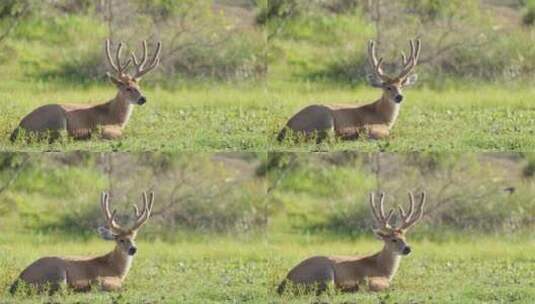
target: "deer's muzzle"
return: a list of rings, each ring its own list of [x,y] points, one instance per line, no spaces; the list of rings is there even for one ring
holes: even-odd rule
[[[145,104],[147,100],[146,99],[144,96],[141,96],[138,100],[137,104],[140,105],[141,105]]]

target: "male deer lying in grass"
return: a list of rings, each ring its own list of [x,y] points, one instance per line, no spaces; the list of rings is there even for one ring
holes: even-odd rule
[[[361,137],[367,137],[373,139],[382,139],[388,136],[398,116],[400,104],[403,100],[402,88],[415,84],[417,79],[417,74],[409,75],[416,66],[420,53],[420,39],[415,42],[410,40],[411,53],[408,59],[402,51],[402,72],[396,77],[390,77],[385,75],[382,68],[383,58],[377,60],[375,52],[375,41],[370,41],[368,47],[369,62],[373,70],[373,74],[368,75],[370,83],[373,87],[382,88],[383,96],[375,102],[361,106],[347,105],[314,105],[308,106],[301,110],[292,117],[278,135],[278,141],[284,141],[289,130],[296,136],[302,135],[306,140],[315,136],[318,143],[322,141],[329,133],[333,132],[339,138],[346,140],[355,139]]]
[[[115,72],[116,76],[107,73],[109,79],[118,87],[118,92],[115,98],[105,103],[96,105],[56,104],[45,105],[36,109],[23,118],[19,125],[11,135],[11,141],[15,141],[22,130],[30,134],[35,134],[39,139],[48,136],[49,142],[57,139],[62,131],[66,130],[69,135],[76,139],[89,139],[96,129],[102,128],[102,137],[106,139],[114,139],[120,137],[130,117],[134,104],[143,105],[148,100],[141,92],[139,84],[141,77],[158,66],[160,59],[161,43],[158,42],[156,51],[149,65],[145,68],[148,58],[146,41],[143,42],[143,57],[139,63],[133,51],[130,59],[125,63],[121,64],[121,54],[123,43],[119,44],[116,54],[116,62],[113,61],[110,50],[110,41],[106,40],[105,50],[109,63]],[[136,71],[132,77],[126,72],[133,60]]]
[[[129,270],[134,256],[137,251],[134,241],[138,231],[150,216],[154,199],[154,193],[150,193],[150,200],[143,192],[143,208],[141,212],[134,203],[136,220],[132,228],[124,229],[115,222],[116,210],[109,211],[109,197],[107,193],[102,193],[101,206],[108,227],[99,227],[99,234],[103,239],[115,241],[116,245],[114,250],[105,255],[96,257],[44,257],[37,260],[25,269],[11,287],[10,292],[15,293],[21,282],[41,292],[47,290],[52,294],[65,285],[76,291],[87,291],[96,285],[107,292],[119,289]]]
[[[374,291],[380,291],[388,288],[398,268],[402,255],[407,255],[412,251],[405,239],[405,234],[409,228],[422,218],[425,201],[425,193],[422,193],[421,201],[415,214],[413,194],[409,192],[410,206],[407,214],[399,205],[401,224],[395,228],[391,227],[389,223],[394,211],[393,209],[385,216],[383,205],[384,193],[380,197],[379,207],[376,206],[373,193],[370,194],[370,205],[374,216],[380,227],[374,231],[377,237],[384,241],[384,247],[380,252],[369,256],[317,256],[306,259],[292,269],[288,274],[286,278],[278,287],[278,294],[283,293],[288,282],[292,283],[297,290],[324,292],[332,282],[337,289],[346,292],[354,292],[360,289],[367,283],[369,290]]]

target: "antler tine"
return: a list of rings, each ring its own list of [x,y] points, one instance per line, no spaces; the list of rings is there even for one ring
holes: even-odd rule
[[[383,227],[380,228],[384,228],[389,229],[390,227],[389,222],[393,215],[394,211],[393,209],[389,210],[388,214],[385,216],[384,209],[384,203],[385,193],[383,192],[381,193],[379,201],[379,207],[376,206],[374,198],[374,194],[372,191],[370,194],[370,206],[372,210],[372,212],[377,222]]]
[[[106,39],[105,49],[108,61],[112,68],[118,73],[119,73],[119,69],[112,59],[111,50],[111,43],[110,39]]]
[[[144,57],[140,65],[136,65],[136,73],[134,77],[134,78],[139,79],[144,75],[150,71],[154,69],[159,65],[160,61],[161,48],[162,44],[160,41],[157,44],[156,50],[152,58],[148,68],[144,68],[148,58],[147,52],[148,54],[146,41],[144,41]]]
[[[123,42],[120,42],[116,53],[116,63],[119,68],[119,72],[118,70],[119,75],[124,74],[124,72],[128,67],[131,64],[132,60],[130,59],[128,59],[126,63],[123,66],[121,63],[121,57],[122,51],[124,44]]]
[[[138,62],[137,58],[135,54],[135,51],[132,51],[131,54],[134,64],[136,68],[136,72],[142,70],[145,65],[148,58],[147,56],[148,50],[147,46],[147,42],[145,39],[142,43],[143,49],[143,53],[142,57],[141,62]]]
[[[410,204],[410,209],[408,214],[404,219],[403,217],[402,223],[399,229],[402,230],[407,230],[417,222],[423,217],[423,210],[425,205],[426,193],[422,191],[420,203],[417,209],[417,216],[414,216],[414,197],[412,193],[413,192],[409,192]]]
[[[136,204],[133,204],[134,212],[136,216],[137,219],[141,214],[139,210],[139,209]]]
[[[154,192],[151,192],[150,196],[150,200],[147,200],[147,195],[144,191],[142,195],[143,199],[143,209],[139,215],[136,214],[136,221],[132,228],[129,230],[134,231],[135,231],[139,229],[148,219],[151,213],[154,199]]]
[[[382,67],[383,58],[379,58],[379,61],[376,56],[375,41],[371,40],[370,40],[368,44],[368,54],[369,62],[373,69],[376,75],[382,79],[384,79],[385,76]]]
[[[370,192],[369,197],[370,208],[374,217],[377,222],[380,222],[380,218],[378,214],[377,213],[375,203],[375,196],[374,192]]]
[[[416,39],[418,40],[409,40],[411,52],[409,57],[408,58],[404,57],[403,53],[404,61],[403,68],[398,77],[399,79],[403,79],[404,78],[413,70],[416,65],[419,58],[420,53],[421,49],[421,43],[420,39]]]
[[[109,207],[109,194],[105,192],[102,192],[101,197],[101,207],[103,211],[108,227],[113,230],[118,231],[122,231],[121,227],[115,222],[116,214],[116,210],[113,210],[113,212],[110,212]]]
[[[404,52],[405,51],[401,51],[402,67],[406,65],[407,63],[407,58]]]

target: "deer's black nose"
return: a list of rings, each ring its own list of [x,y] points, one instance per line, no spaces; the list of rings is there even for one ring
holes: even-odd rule
[[[146,99],[144,96],[141,96],[138,101],[139,106],[140,105],[144,105],[142,104],[146,103],[147,100]]]
[[[395,98],[395,102],[397,103],[401,103],[403,99],[403,96],[401,95],[397,95]]]
[[[408,246],[404,248],[402,253],[404,254],[402,255],[407,255],[411,253],[411,248]]]
[[[128,251],[128,254],[131,256],[135,255],[137,251],[137,248],[135,247],[130,247]]]

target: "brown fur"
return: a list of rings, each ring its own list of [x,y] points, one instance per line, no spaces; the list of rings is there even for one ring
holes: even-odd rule
[[[370,64],[375,73],[369,76],[372,87],[382,88],[383,92],[382,97],[374,102],[363,105],[326,105],[318,104],[305,107],[289,119],[285,126],[278,134],[277,140],[282,142],[287,136],[289,131],[298,135],[302,135],[306,140],[316,136],[318,143],[326,138],[328,134],[333,133],[338,138],[345,140],[351,140],[359,138],[380,139],[388,137],[399,113],[400,104],[403,99],[402,88],[414,84],[416,80],[416,75],[408,76],[414,68],[418,59],[420,50],[420,40],[415,43],[411,40],[411,54],[408,60],[406,56],[402,55],[402,70],[398,77],[389,77],[384,74],[382,68],[382,59],[377,60],[375,53],[375,43],[371,40],[368,48]]]
[[[95,257],[44,257],[39,259],[27,267],[20,275],[18,280],[23,281],[31,287],[37,288],[38,291],[44,291],[45,286],[49,288],[51,292],[57,291],[64,285],[76,291],[87,291],[96,286],[105,291],[112,291],[120,288],[128,272],[132,257],[128,257],[127,254],[118,247],[106,255]],[[14,293],[20,283],[16,282],[11,292]]]
[[[40,136],[48,134],[57,136],[62,132],[66,131],[68,135],[76,139],[89,139],[96,130],[101,129],[103,138],[108,139],[114,139],[120,137],[124,128],[127,123],[134,103],[129,101],[137,97],[138,101],[142,96],[136,83],[132,83],[119,88],[119,92],[115,98],[106,103],[95,105],[59,104],[53,104],[42,106],[31,112],[22,119],[18,127],[11,136],[11,140],[16,140],[20,128],[30,134],[34,133]],[[132,90],[136,90],[128,93],[127,89]]]
[[[309,292],[315,290],[317,294],[324,291],[331,285],[344,292],[355,292],[361,290],[365,287],[371,291],[381,291],[389,287],[392,279],[397,272],[402,255],[408,255],[411,251],[405,239],[405,233],[409,227],[413,225],[422,217],[426,194],[422,194],[422,200],[415,216],[414,209],[414,199],[412,193],[409,193],[410,201],[410,208],[408,214],[399,206],[402,223],[398,228],[391,228],[388,222],[392,216],[393,210],[387,215],[384,214],[383,207],[384,194],[381,195],[379,208],[375,205],[373,193],[370,197],[370,204],[374,215],[381,228],[374,231],[376,236],[384,242],[383,249],[375,254],[367,256],[317,256],[306,259],[290,270],[285,279],[279,286],[277,290],[281,295],[286,289],[289,282],[301,291]]]
[[[142,212],[135,206],[136,221],[133,227],[127,230],[120,227],[115,221],[115,211],[109,212],[108,194],[103,193],[101,204],[107,223],[108,228],[101,227],[99,231],[104,239],[115,241],[116,245],[112,251],[105,255],[94,257],[43,257],[30,264],[19,276],[10,289],[10,293],[15,293],[22,282],[34,288],[39,292],[47,290],[52,294],[64,286],[77,291],[87,291],[94,287],[107,291],[112,291],[120,288],[129,271],[134,255],[137,251],[134,241],[138,230],[148,219],[150,215],[155,194],[151,193],[150,202],[143,193],[144,204]]]
[[[96,105],[56,104],[52,104],[41,106],[24,117],[17,128],[13,132],[10,137],[11,141],[16,141],[22,129],[31,135],[36,135],[38,139],[48,136],[50,141],[57,139],[61,133],[65,132],[74,139],[89,139],[97,130],[101,130],[102,137],[106,139],[115,139],[121,137],[123,130],[129,119],[134,104],[143,105],[147,99],[142,95],[139,83],[140,77],[157,67],[162,43],[158,43],[156,52],[147,68],[145,68],[147,61],[147,42],[143,43],[144,50],[142,59],[139,63],[134,53],[132,53],[132,58],[124,64],[120,63],[121,52],[123,44],[119,44],[116,57],[116,62],[113,62],[110,51],[111,42],[106,40],[106,52],[110,66],[117,72],[117,76],[108,75],[111,81],[119,89],[115,98],[105,103]],[[133,60],[137,73],[133,76],[127,75],[126,70]]]

